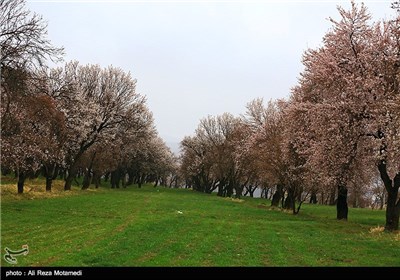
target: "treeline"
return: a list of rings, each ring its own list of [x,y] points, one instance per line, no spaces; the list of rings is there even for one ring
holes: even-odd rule
[[[321,47],[307,50],[303,56],[304,69],[288,100],[270,101],[267,105],[260,99],[249,102],[245,116],[236,117],[227,113],[217,117],[210,116],[202,120],[193,136],[187,137],[182,141],[181,173],[187,185],[198,191],[209,193],[216,191],[219,196],[240,196],[245,192],[253,192],[256,187],[263,189],[264,195],[272,198],[272,205],[281,205],[297,214],[303,201],[337,204],[337,219],[348,219],[348,196],[352,197],[354,205],[361,204],[357,200],[367,193],[386,204],[386,230],[397,230],[399,226],[400,200],[398,191],[400,186],[400,11],[398,3],[392,6],[397,13],[394,18],[373,23],[365,5],[358,6],[353,3],[349,12],[339,7],[340,21],[331,20],[333,27],[325,34]]]
[[[18,193],[22,193],[25,179],[43,174],[46,178],[46,190],[51,191],[52,180],[61,175],[65,180],[64,190],[70,190],[73,181],[78,174],[84,176],[82,189],[87,189],[92,182],[98,188],[102,176],[109,177],[113,188],[129,185],[135,183],[139,185],[148,180],[165,183],[167,177],[176,172],[174,155],[158,135],[154,125],[152,114],[147,106],[145,97],[135,92],[136,80],[128,73],[119,68],[111,66],[102,69],[99,65],[81,65],[77,62],[70,62],[61,67],[50,68],[45,65],[49,58],[58,63],[62,58],[64,49],[54,47],[46,37],[46,25],[42,18],[26,9],[24,0],[0,0],[1,86],[1,170],[3,174],[14,172],[18,178]]]

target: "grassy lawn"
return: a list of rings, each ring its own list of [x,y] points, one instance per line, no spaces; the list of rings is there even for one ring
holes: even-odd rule
[[[19,266],[400,266],[400,235],[381,232],[385,215],[383,211],[363,209],[349,209],[349,222],[335,221],[335,207],[316,205],[304,205],[298,216],[271,208],[268,200],[246,198],[242,200],[237,200],[199,193],[189,190],[146,187],[139,189],[135,187],[113,190],[104,187],[97,190],[81,191],[76,188],[66,194],[61,190],[63,182],[57,182],[53,194],[45,194],[38,189],[44,189],[43,182],[39,180],[28,182],[27,194],[19,195],[14,194],[16,188],[11,179],[3,177],[1,189],[1,266],[11,266],[3,260],[4,246],[14,250],[20,249],[25,244],[29,244],[29,255],[17,257]]]

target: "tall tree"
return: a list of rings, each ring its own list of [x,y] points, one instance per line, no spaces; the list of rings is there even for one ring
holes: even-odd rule
[[[386,219],[386,230],[393,230],[398,228],[400,206],[398,191],[400,185],[399,148],[399,77],[399,14],[394,20],[384,21],[373,24],[369,23],[370,17],[364,4],[359,7],[352,1],[352,8],[348,11],[338,8],[341,17],[340,21],[331,20],[334,26],[323,38],[323,47],[305,52],[303,60],[305,69],[301,75],[299,86],[295,88],[291,98],[297,108],[302,108],[307,112],[305,118],[311,119],[313,134],[304,134],[303,142],[313,150],[311,159],[315,166],[319,166],[338,188],[338,219],[347,219],[347,188],[352,176],[355,172],[358,161],[376,164],[388,192],[388,203]],[[317,137],[313,139],[310,135]]]
[[[128,119],[139,122],[141,121],[143,112],[147,112],[147,108],[145,105],[145,98],[136,93],[135,89],[136,81],[127,73],[118,68],[110,67],[103,69],[96,65],[79,66],[77,62],[72,62],[65,65],[63,69],[56,70],[62,72],[63,79],[68,85],[67,93],[61,102],[66,102],[62,105],[67,121],[68,139],[66,148],[67,154],[66,162],[68,166],[68,176],[67,176],[64,189],[70,190],[72,181],[76,174],[79,160],[84,153],[94,144],[102,139],[109,141],[113,140],[118,132],[118,126]]]
[[[55,151],[59,139],[50,140],[53,135],[58,135],[62,126],[62,116],[55,106],[52,100],[45,97],[36,88],[38,78],[37,71],[45,67],[46,60],[51,59],[55,61],[59,60],[64,49],[54,47],[47,38],[47,25],[40,16],[31,13],[25,6],[25,0],[0,0],[0,45],[1,55],[0,59],[1,69],[1,104],[2,164],[14,170],[19,176],[18,189],[19,194],[23,192],[23,183],[28,173],[35,172],[41,165],[41,161],[59,161],[61,155],[57,151],[55,154],[49,151]]]

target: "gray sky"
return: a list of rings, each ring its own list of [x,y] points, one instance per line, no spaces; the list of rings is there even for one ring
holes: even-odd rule
[[[149,108],[153,113],[160,136],[175,150],[177,144],[185,135],[192,135],[201,118],[228,112],[237,115],[244,112],[246,103],[257,97],[262,97],[266,100],[289,97],[290,89],[295,85],[301,69],[301,54],[309,47],[313,48],[319,46],[323,36],[331,25],[327,17],[340,18],[335,6],[350,7],[350,1],[170,1],[137,1],[133,0],[117,1],[42,1],[28,0],[29,9],[43,16],[48,22],[48,34],[54,45],[66,47],[66,61],[77,60],[84,64],[89,63],[106,66],[111,64],[130,72],[138,80],[137,91],[147,97]],[[390,1],[364,1],[374,19],[387,18],[394,14],[390,7]]]

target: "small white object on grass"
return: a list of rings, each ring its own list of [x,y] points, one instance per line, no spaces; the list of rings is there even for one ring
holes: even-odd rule
[[[183,212],[178,210],[177,213],[179,214],[183,214]]]

